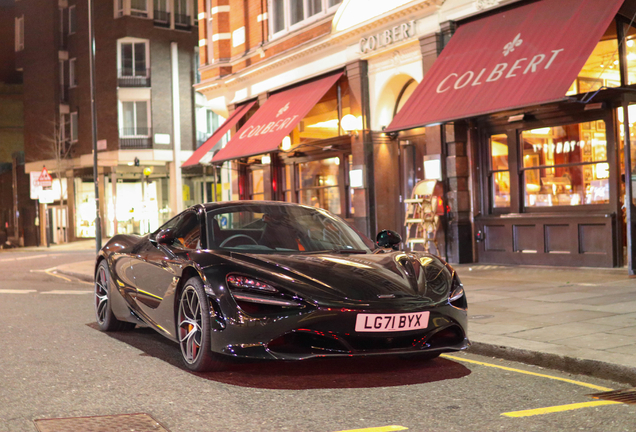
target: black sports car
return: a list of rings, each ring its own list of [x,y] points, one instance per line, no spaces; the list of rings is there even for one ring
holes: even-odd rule
[[[116,235],[104,246],[97,258],[95,274],[95,299],[97,322],[102,331],[115,331],[133,328],[137,324],[149,326],[179,344],[186,367],[195,371],[221,369],[227,357],[271,359],[305,359],[314,357],[392,354],[416,354],[424,358],[433,358],[443,352],[461,350],[467,347],[467,303],[462,284],[453,269],[438,257],[423,253],[395,251],[401,240],[396,232],[382,231],[378,236],[377,245],[339,218],[324,210],[281,202],[238,201],[193,206],[172,219],[155,232],[146,236]]]

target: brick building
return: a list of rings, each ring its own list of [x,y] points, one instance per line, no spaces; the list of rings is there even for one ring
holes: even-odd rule
[[[404,231],[405,203],[416,183],[424,179],[440,179],[443,212],[437,252],[452,262],[483,262],[554,265],[623,266],[636,267],[632,191],[635,177],[631,173],[630,117],[636,77],[635,2],[631,0],[403,0],[395,1],[351,0],[344,2],[325,0],[199,0],[201,81],[194,87],[206,96],[205,106],[228,119],[218,133],[233,132],[228,144],[212,156],[212,164],[222,164],[223,198],[286,200],[323,207],[349,220],[371,237],[382,227]],[[212,147],[220,136],[213,136],[206,147]]]
[[[383,227],[403,231],[405,211],[402,201],[409,196],[416,181],[424,179],[424,155],[439,160],[442,154],[439,127],[430,131],[427,143],[424,127],[406,132],[398,139],[382,132],[408,98],[438,53],[438,40],[443,33],[438,21],[447,13],[463,13],[466,5],[454,5],[447,11],[442,10],[443,1],[419,1],[373,2],[325,0],[295,2],[287,0],[271,1],[247,1],[207,0],[199,2],[200,66],[201,82],[194,87],[206,97],[209,108],[232,121],[233,138],[213,159],[212,163],[223,163],[224,199],[276,199],[323,207],[348,220],[371,237]],[[278,126],[277,112],[290,120]],[[263,125],[252,124],[259,118]],[[446,247],[441,233],[441,247]],[[242,108],[239,116],[231,116]]]
[[[189,188],[196,171],[182,177],[179,161],[186,159],[196,147],[197,135],[194,122],[197,36],[196,4],[191,0],[94,0],[95,60],[95,89],[100,207],[103,234],[108,237],[118,233],[144,233],[155,229],[171,216],[192,203]],[[88,2],[71,0],[28,0],[15,3],[16,34],[20,38],[15,49],[17,68],[23,73],[26,172],[40,172],[45,165],[54,178],[53,191],[46,193],[49,203],[40,207],[44,219],[50,226],[50,242],[58,243],[95,235],[95,192],[93,180],[93,146],[90,85]]]
[[[36,203],[29,198],[29,176],[24,172],[23,90],[21,73],[15,68],[15,34],[14,5],[12,0],[0,0],[0,65],[0,246],[9,240],[12,245],[24,245],[28,246],[37,244],[35,223],[36,217]]]

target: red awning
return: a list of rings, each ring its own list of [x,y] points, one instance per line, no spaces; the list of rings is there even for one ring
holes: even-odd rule
[[[212,161],[217,162],[271,152],[276,150],[281,142],[320,100],[342,75],[342,73],[338,73],[271,95],[263,105],[232,138],[223,149],[216,154]]]
[[[182,168],[198,164],[205,154],[212,150],[213,148],[230,129],[243,117],[256,102],[254,101],[238,107],[218,129],[198,148],[186,162],[182,164]]]
[[[564,99],[566,93],[618,11],[624,0],[541,0],[536,2],[498,13],[460,26],[413,94],[385,131],[389,132],[438,123]]]

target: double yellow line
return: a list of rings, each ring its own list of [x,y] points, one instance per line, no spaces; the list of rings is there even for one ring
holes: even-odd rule
[[[442,357],[455,361],[480,365],[523,374],[545,378],[577,385],[600,391],[611,391],[613,389],[570,379],[543,374],[517,369],[499,365],[472,360],[443,353]],[[570,404],[555,406],[526,410],[507,412],[500,415],[510,417],[526,417],[573,410],[584,408],[601,406],[606,405],[620,404],[620,402],[608,401],[592,401],[588,402]]]

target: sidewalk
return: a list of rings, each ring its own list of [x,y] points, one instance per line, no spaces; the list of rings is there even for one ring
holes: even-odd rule
[[[469,337],[474,344],[469,351],[559,369],[574,373],[582,373],[626,382],[636,385],[636,280],[628,276],[625,269],[560,268],[481,265],[454,265],[467,291],[469,308]]]
[[[33,251],[65,251],[88,250],[96,250],[95,239],[88,239],[86,240],[80,240],[72,242],[60,244],[53,244],[48,247],[46,246],[37,246],[19,247],[3,249],[0,249],[0,253],[32,252]],[[108,242],[109,238],[104,238],[102,241],[102,246]]]
[[[636,279],[628,277],[626,269],[555,268],[485,265],[454,265],[467,292],[469,307],[469,337],[472,343],[469,352],[512,360],[629,383],[636,386]],[[58,271],[92,282],[94,260],[58,266]]]

